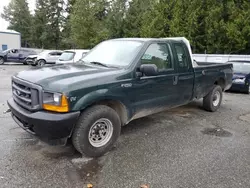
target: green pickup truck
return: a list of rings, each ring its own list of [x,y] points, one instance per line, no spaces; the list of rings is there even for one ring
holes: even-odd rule
[[[77,63],[64,65],[58,65],[22,71],[12,77],[12,87],[13,97],[7,101],[13,118],[18,125],[30,133],[38,136],[42,140],[55,144],[66,144],[69,139],[80,153],[93,157],[98,157],[109,151],[120,135],[121,127],[138,118],[186,104],[195,99],[203,98],[204,110],[215,112],[221,105],[223,91],[229,89],[232,83],[232,64],[198,64],[193,60],[189,41],[184,38],[125,38],[105,41],[99,44]]]

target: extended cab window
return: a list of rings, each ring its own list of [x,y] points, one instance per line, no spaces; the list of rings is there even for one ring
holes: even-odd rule
[[[19,52],[17,49],[13,49],[9,52],[14,53],[19,53]]]
[[[141,64],[154,64],[158,67],[159,71],[163,71],[169,69],[173,69],[173,65],[172,64],[170,55],[168,45],[164,43],[155,43],[150,45],[144,54],[141,59]]]
[[[185,50],[182,44],[174,44],[175,49],[177,58],[177,60],[179,71],[185,71],[189,70],[189,64],[188,57],[185,52]]]

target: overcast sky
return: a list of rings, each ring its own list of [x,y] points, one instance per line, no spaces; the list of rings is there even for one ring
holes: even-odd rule
[[[6,30],[8,26],[8,22],[7,22],[0,17],[0,30]],[[8,5],[11,0],[0,0],[1,1],[0,4],[0,14],[3,13],[3,7],[7,5]],[[29,7],[31,11],[33,11],[35,7],[35,4],[36,0],[27,0],[28,4],[29,2]]]

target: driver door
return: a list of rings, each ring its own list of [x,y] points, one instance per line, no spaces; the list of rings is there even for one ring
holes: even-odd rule
[[[10,62],[19,62],[19,50],[17,49],[12,49],[12,51],[11,49],[7,55],[7,61]]]
[[[157,66],[159,73],[155,76],[146,76],[144,75],[133,82],[133,101],[136,117],[140,117],[154,113],[171,107],[176,104],[176,100],[178,95],[177,90],[176,76],[178,76],[176,69],[174,65],[174,60],[168,43],[151,43],[148,47],[144,54],[141,58],[141,64],[154,64]]]

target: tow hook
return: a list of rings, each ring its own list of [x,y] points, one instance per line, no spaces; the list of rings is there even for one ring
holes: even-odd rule
[[[4,110],[3,114],[6,114],[11,112],[11,109],[9,109],[5,111]]]

